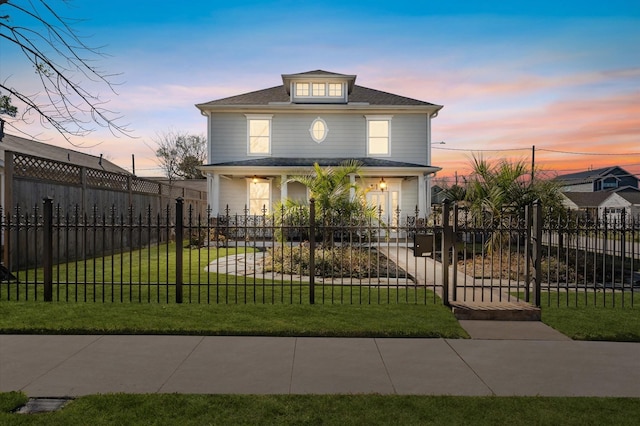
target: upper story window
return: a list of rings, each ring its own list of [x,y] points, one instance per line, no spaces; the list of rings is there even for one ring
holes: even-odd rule
[[[318,117],[313,121],[309,130],[311,136],[314,141],[318,143],[323,142],[327,135],[328,129],[326,123],[322,118]]]
[[[617,188],[618,186],[618,179],[614,177],[609,177],[602,180],[602,188],[605,189]]]
[[[305,97],[309,96],[309,83],[296,83],[295,86],[295,91],[296,97]]]
[[[247,151],[249,155],[266,155],[271,153],[271,115],[246,115],[247,119],[247,132],[248,140],[247,144],[248,148]]]
[[[386,156],[390,155],[391,141],[391,116],[366,116],[367,122],[367,156]]]
[[[303,102],[325,102],[329,103],[342,101],[346,101],[345,96],[344,83],[315,82],[311,81],[309,82],[295,82],[294,84],[293,93],[294,101],[297,99]]]
[[[312,93],[314,97],[323,97],[325,96],[326,88],[326,84],[324,83],[313,83],[312,86]]]
[[[329,83],[328,86],[329,92],[329,96],[332,97],[342,97],[343,95],[343,85],[340,83]]]

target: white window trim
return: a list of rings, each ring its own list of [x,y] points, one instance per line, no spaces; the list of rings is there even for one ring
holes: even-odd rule
[[[328,83],[324,82],[312,82],[311,85],[311,97],[317,98],[321,98],[328,97]],[[320,95],[316,95],[314,92],[316,91],[316,87],[318,87],[318,89],[322,89],[322,92],[325,94]]]
[[[316,117],[318,118],[314,119],[310,126],[309,131],[311,137],[314,142],[319,143],[323,142],[326,138],[328,134],[329,130],[329,129],[325,120],[320,117]],[[316,138],[314,132],[313,133],[313,128],[316,122],[321,122],[324,126],[324,133],[322,138]]]
[[[326,87],[327,91],[327,97],[332,98],[344,98],[345,87],[344,83],[336,83],[328,82]],[[341,93],[338,95],[331,95],[330,92],[330,86],[331,84],[335,84],[340,86],[341,88]]]
[[[346,86],[344,82],[318,81],[308,80],[310,81],[300,81],[292,82],[291,92],[293,98],[298,99],[318,99],[329,100],[346,99],[346,95],[347,90]],[[297,84],[307,84],[308,86],[309,94],[305,96],[303,95],[297,95]],[[325,94],[321,96],[313,94],[313,84],[319,84],[324,85],[325,90],[324,91]],[[329,84],[337,84],[341,86],[341,95],[330,95],[330,91]]]
[[[246,127],[246,142],[247,140],[246,151],[248,156],[270,156],[272,151],[272,145],[273,123],[273,114],[244,114],[247,120]],[[250,120],[269,120],[269,128],[268,149],[266,153],[252,153],[251,149]]]
[[[366,121],[366,137],[365,141],[366,147],[366,153],[367,157],[391,157],[392,139],[392,121],[393,115],[365,115]],[[388,121],[388,152],[384,154],[373,154],[369,152],[370,145],[369,132],[369,121]]]
[[[311,96],[312,90],[312,84],[308,82],[304,81],[302,82],[295,82],[293,83],[294,89],[294,93],[295,97],[307,97]],[[308,94],[306,95],[298,95],[298,85],[300,84],[306,84],[307,86],[307,90]]]

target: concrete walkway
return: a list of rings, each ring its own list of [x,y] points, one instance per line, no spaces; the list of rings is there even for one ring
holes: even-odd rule
[[[0,335],[0,391],[23,390],[29,397],[57,397],[119,392],[134,393],[336,394],[364,393],[441,395],[488,395],[599,396],[640,397],[640,343],[584,342],[572,341],[540,323],[519,324],[474,322],[466,325],[473,339],[400,339],[366,338],[139,336]]]

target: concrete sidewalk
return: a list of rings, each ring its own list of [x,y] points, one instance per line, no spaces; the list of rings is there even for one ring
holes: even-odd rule
[[[510,324],[499,324],[493,328],[475,322],[469,331],[474,339],[408,339],[362,338],[144,336],[99,336],[0,335],[0,391],[23,390],[29,397],[56,397],[118,392],[135,393],[334,394],[364,393],[442,395],[605,396],[640,397],[640,343],[587,342],[571,341],[544,328],[529,331],[529,340],[491,340],[503,336]],[[516,337],[523,330],[512,329]]]

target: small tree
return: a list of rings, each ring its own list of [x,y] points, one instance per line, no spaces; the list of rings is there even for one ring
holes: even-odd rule
[[[165,174],[170,181],[177,179],[199,179],[204,177],[198,167],[202,165],[206,159],[206,151],[207,143],[206,138],[202,135],[190,135],[184,132],[171,131],[167,131],[158,135],[155,140],[157,146],[156,155]]]

